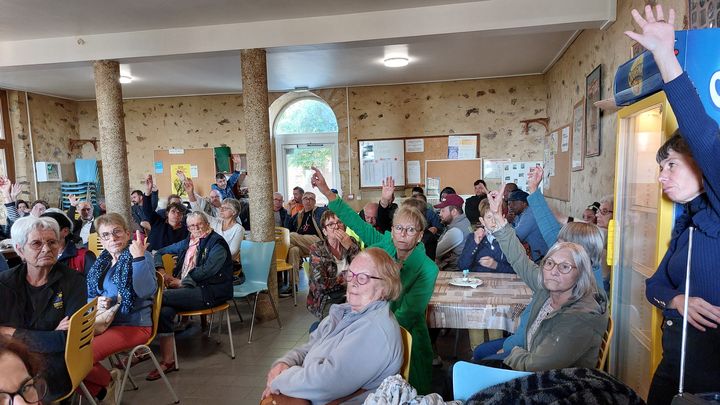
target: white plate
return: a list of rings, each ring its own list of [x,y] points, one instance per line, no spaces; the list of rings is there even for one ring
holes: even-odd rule
[[[483,284],[483,282],[481,279],[473,277],[468,277],[468,280],[461,277],[451,279],[449,283],[451,285],[465,287],[470,287],[475,288]]]

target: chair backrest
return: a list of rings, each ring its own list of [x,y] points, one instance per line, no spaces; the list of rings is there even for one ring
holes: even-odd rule
[[[162,305],[164,282],[164,277],[162,273],[156,271],[157,289],[156,294],[153,301],[152,316],[152,331],[151,335],[146,343],[147,346],[153,341],[156,335],[158,329],[159,319]]]
[[[462,361],[454,363],[453,370],[453,392],[455,400],[467,401],[473,394],[486,388],[518,378],[532,374],[529,372],[510,370],[489,367]]]
[[[162,260],[163,266],[165,270],[165,274],[168,274],[172,275],[176,264],[175,259],[172,254],[165,254],[163,255],[162,256]]]
[[[65,358],[66,365],[72,384],[72,394],[93,367],[93,354],[91,342],[94,336],[94,327],[97,310],[97,298],[77,310],[70,318],[66,341]]]
[[[97,233],[95,232],[94,232],[89,234],[88,245],[88,250],[92,251],[96,256],[98,258],[104,249],[99,238]]]
[[[275,227],[275,240],[276,244],[275,253],[275,259],[285,261],[287,258],[288,253],[290,244],[290,233],[289,229],[282,227]]]
[[[412,349],[412,336],[409,331],[402,327],[400,327],[401,332],[401,336],[404,348],[403,361],[401,368],[401,374],[403,378],[407,381],[409,380],[410,364],[411,355]]]
[[[608,357],[609,353],[611,340],[613,335],[614,329],[612,318],[608,318],[608,323],[606,331],[603,336],[601,344],[597,363],[596,368],[602,370],[604,367]]]
[[[244,239],[241,243],[241,260],[243,271],[246,278],[246,282],[258,282],[267,284],[275,246],[275,242],[257,242]]]

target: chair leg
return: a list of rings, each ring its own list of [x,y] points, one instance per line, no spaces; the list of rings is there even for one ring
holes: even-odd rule
[[[294,269],[291,269],[290,272],[291,276],[290,279],[291,291],[293,298],[294,306],[297,306],[297,301],[296,292],[295,287],[296,289],[296,279],[297,277]],[[304,263],[304,259],[301,263],[301,267]]]
[[[174,336],[173,337],[173,351],[176,368],[177,370],[181,369],[179,367],[179,358],[177,353],[176,342]]]
[[[230,313],[229,308],[225,311],[226,315],[227,327],[228,337],[230,342],[231,354],[231,358],[235,360],[235,354],[234,347],[233,338],[229,313]]]
[[[273,309],[276,316],[277,321],[280,329],[282,329],[282,325],[280,319],[279,313],[271,293],[270,294],[269,289],[267,292]]]
[[[237,302],[234,298],[233,301],[233,302],[237,313],[240,319],[241,323],[245,323],[244,322],[243,318],[240,312],[238,307]]]
[[[219,319],[217,323],[217,327],[216,342],[218,345],[222,343],[220,341],[222,322],[222,314],[219,314]],[[214,313],[213,316],[214,318]]]
[[[214,314],[211,314],[210,317],[210,322],[208,330],[208,338],[211,337],[211,333],[214,320]]]
[[[88,390],[83,382],[81,382],[80,385],[80,387],[83,393],[88,400],[91,405],[97,405],[97,404]]]
[[[259,295],[258,291],[256,294],[255,292],[255,299],[253,309],[250,331],[249,336],[248,343],[251,343],[252,339],[252,335],[254,326],[254,322],[256,314],[256,309]]]
[[[159,363],[151,350],[146,346],[144,346],[148,351],[155,368],[159,373],[166,386],[170,392],[173,398],[174,404],[178,404],[180,401],[176,394],[165,373],[162,369]],[[177,356],[175,353],[176,357],[175,363],[177,368]],[[120,400],[116,403],[120,404]]]

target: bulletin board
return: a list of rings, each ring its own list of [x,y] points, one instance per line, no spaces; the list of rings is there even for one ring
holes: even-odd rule
[[[448,151],[448,136],[433,136],[431,137],[422,137],[405,139],[406,143],[405,153],[406,171],[408,180],[407,184],[413,186],[424,186],[426,177],[425,172],[425,162],[428,160],[436,160],[447,159]],[[413,176],[410,175],[411,166],[412,162],[416,162],[419,167],[419,182],[413,182]],[[424,146],[422,152],[414,152],[415,149],[409,149],[410,142],[422,140]]]
[[[391,140],[372,140],[358,141],[359,166],[360,170],[360,188],[382,187],[383,180],[387,177],[392,176],[396,186],[405,186],[405,170],[404,143],[403,139],[393,139]]]
[[[440,180],[440,189],[449,186],[454,188],[458,195],[474,195],[475,193],[473,184],[475,180],[482,179],[482,159],[479,158],[475,159],[469,159],[457,160],[453,159],[433,160],[425,160],[425,169],[428,177],[437,178]]]
[[[544,139],[544,169],[543,190],[544,195],[548,197],[564,201],[570,201],[571,150],[571,135],[570,126],[566,125],[548,133]]]
[[[192,178],[195,188],[195,192],[203,196],[207,196],[210,190],[210,186],[215,182],[215,173],[216,175],[214,148],[205,148],[203,149],[176,149],[171,152],[167,150],[154,150],[154,169],[152,173],[159,190],[159,195],[163,197],[176,192],[171,189],[171,167],[174,165],[190,165],[190,172],[185,175]]]

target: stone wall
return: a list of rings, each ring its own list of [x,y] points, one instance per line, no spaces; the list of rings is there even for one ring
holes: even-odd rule
[[[557,128],[571,123],[573,106],[585,95],[585,78],[597,65],[602,65],[602,98],[611,98],[614,76],[619,65],[630,59],[633,41],[624,35],[624,31],[636,29],[630,13],[631,8],[641,10],[646,2],[638,0],[619,0],[617,7],[617,19],[606,31],[594,30],[584,30],[553,67],[544,75],[547,86],[547,108],[550,119],[550,128]],[[617,113],[605,113],[601,120],[601,156],[585,158],[583,170],[571,174],[571,202],[549,199],[550,204],[559,212],[579,218],[586,206],[614,192],[615,157],[616,145]],[[686,4],[684,0],[672,0],[661,3],[666,9],[672,7],[677,11],[676,29],[682,29],[683,21],[686,17]]]

